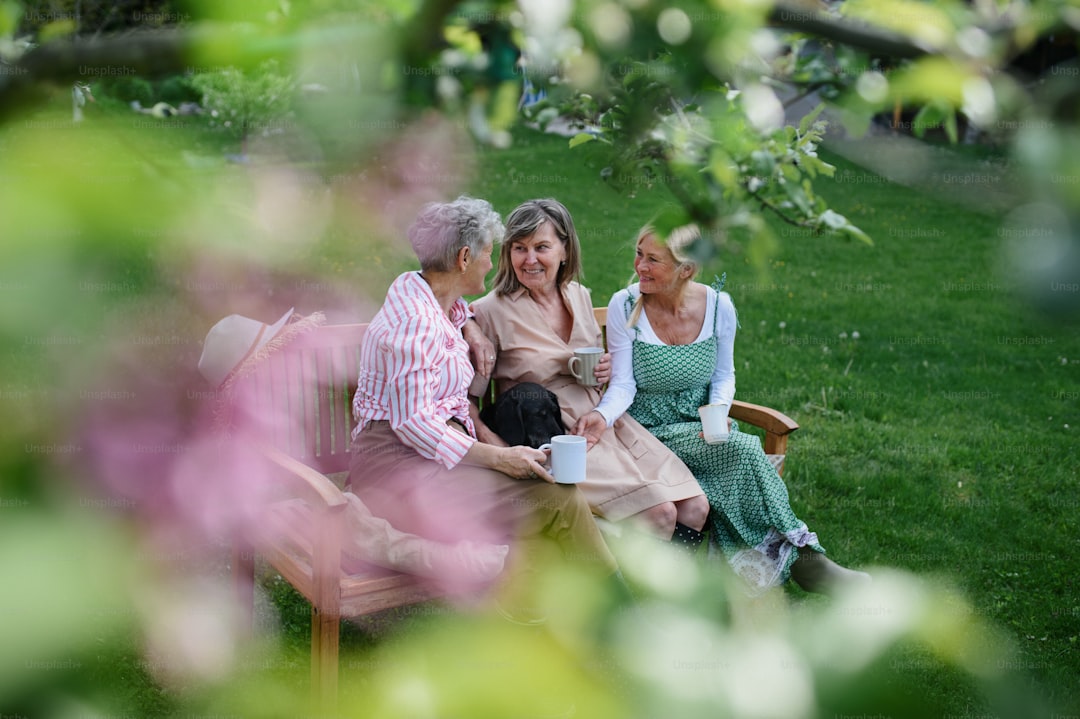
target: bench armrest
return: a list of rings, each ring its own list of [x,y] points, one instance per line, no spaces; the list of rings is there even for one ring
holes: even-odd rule
[[[285,527],[286,534],[297,532],[310,533],[308,538],[311,544],[311,577],[308,598],[322,612],[336,619],[340,609],[340,592],[339,579],[342,551],[342,543],[345,526],[345,512],[348,502],[344,495],[326,476],[283,452],[266,445],[260,445],[260,451],[267,460],[281,470],[280,474],[296,492],[297,497],[307,502],[313,511],[314,523],[305,527]]]
[[[729,416],[733,419],[751,424],[765,430],[765,442],[764,449],[767,454],[786,455],[788,435],[799,428],[798,424],[780,411],[765,406],[734,400],[729,411]]]
[[[347,504],[347,500],[342,492],[331,480],[321,473],[287,454],[267,445],[259,445],[260,453],[273,465],[282,471],[283,479],[289,482],[290,487],[298,492],[298,496],[310,504],[316,511],[333,512],[342,512]]]

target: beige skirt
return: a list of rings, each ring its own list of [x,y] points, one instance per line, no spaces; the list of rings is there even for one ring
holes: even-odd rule
[[[685,500],[704,494],[693,475],[672,451],[635,420],[624,414],[586,454],[586,480],[577,485],[584,494],[594,514],[610,521],[619,521],[660,504]],[[597,389],[580,385],[572,379],[560,378],[546,387],[558,396],[564,423],[568,430],[574,426],[579,417],[591,411],[599,401],[601,395]]]

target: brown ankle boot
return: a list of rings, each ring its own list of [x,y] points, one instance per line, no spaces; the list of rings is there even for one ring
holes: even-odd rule
[[[791,577],[804,591],[829,594],[847,583],[871,581],[870,575],[864,572],[848,569],[834,562],[823,554],[801,546],[798,550],[798,558],[791,566]]]

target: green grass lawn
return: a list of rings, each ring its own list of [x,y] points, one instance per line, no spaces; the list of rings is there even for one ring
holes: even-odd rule
[[[878,240],[874,249],[827,240],[802,238],[784,243],[771,273],[788,290],[736,296],[744,327],[737,349],[740,394],[789,392],[777,402],[804,427],[793,444],[787,479],[797,509],[841,556],[858,564],[882,564],[951,577],[971,597],[976,611],[1009,630],[1016,643],[1020,666],[1067,707],[1077,707],[1080,600],[1075,585],[1077,474],[1075,463],[1080,342],[1076,330],[1039,317],[1016,296],[1007,275],[998,273],[1001,244],[997,219],[941,204],[917,191],[870,183],[853,193],[830,187],[824,195]],[[946,696],[951,688],[930,676],[925,686]]]

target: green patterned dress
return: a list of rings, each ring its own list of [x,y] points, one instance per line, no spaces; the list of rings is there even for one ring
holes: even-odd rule
[[[717,362],[718,340],[714,333],[706,340],[687,345],[656,345],[634,338],[632,346],[632,363],[637,392],[628,412],[675,453],[694,474],[710,502],[710,556],[719,550],[755,594],[786,581],[797,555],[796,547],[806,546],[824,553],[816,537],[790,508],[787,488],[768,460],[756,435],[740,432],[734,420],[727,443],[709,445],[698,435],[702,430],[697,408],[709,402],[709,384]]]

